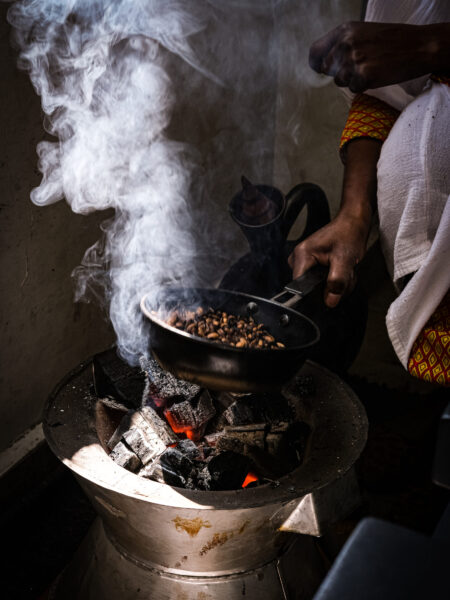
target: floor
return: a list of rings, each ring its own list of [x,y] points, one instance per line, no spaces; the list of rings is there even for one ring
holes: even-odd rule
[[[445,506],[450,500],[450,494],[430,483],[436,427],[448,396],[447,390],[431,387],[427,394],[396,391],[352,376],[348,381],[365,405],[370,423],[368,443],[356,467],[363,495],[363,505],[351,517],[337,524],[321,542],[325,561],[331,562],[358,521],[365,515],[377,516],[426,533],[431,533]],[[42,491],[22,498],[16,511],[10,514],[2,527],[1,538],[5,550],[2,565],[4,571],[2,597],[8,600],[37,599],[45,597],[45,591],[70,558],[87,531],[94,517],[94,512],[72,475],[65,468],[61,470]]]

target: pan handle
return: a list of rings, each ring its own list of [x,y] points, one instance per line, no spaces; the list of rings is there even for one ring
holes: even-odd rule
[[[326,280],[329,268],[321,265],[315,265],[299,277],[289,283],[285,286],[284,290],[273,297],[272,300],[279,303],[288,308],[294,305],[319,285]]]

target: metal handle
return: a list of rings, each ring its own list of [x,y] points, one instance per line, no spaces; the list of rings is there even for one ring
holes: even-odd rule
[[[277,302],[286,307],[291,307],[312,291],[319,285],[326,280],[328,273],[328,268],[321,265],[316,265],[297,278],[286,285],[283,291],[274,296],[272,300]]]
[[[286,197],[287,206],[284,217],[284,234],[287,239],[290,231],[302,209],[306,204],[307,210],[306,224],[302,235],[294,242],[297,244],[325,225],[330,222],[330,214],[327,197],[324,192],[318,185],[310,183],[303,183],[297,185],[289,191]]]

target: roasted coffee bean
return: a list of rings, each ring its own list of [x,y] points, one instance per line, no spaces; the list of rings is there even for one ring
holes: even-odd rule
[[[262,323],[258,324],[252,316],[244,317],[240,315],[231,315],[222,311],[215,311],[211,308],[205,309],[200,307],[193,311],[177,311],[170,314],[166,319],[166,323],[195,336],[205,338],[209,340],[238,348],[274,349],[279,350],[285,347],[283,343],[279,342],[267,331]]]

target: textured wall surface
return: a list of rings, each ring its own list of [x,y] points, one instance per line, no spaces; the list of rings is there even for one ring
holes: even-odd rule
[[[280,188],[286,191],[299,182],[310,181],[321,186],[327,194],[332,214],[336,214],[340,201],[343,169],[338,153],[339,140],[348,112],[348,105],[341,92],[335,85],[331,78],[315,74],[308,66],[309,47],[317,39],[342,22],[359,19],[360,9],[360,0],[336,1],[318,0],[314,2],[305,2],[288,1],[282,5],[277,25],[280,50],[278,70],[278,89],[274,176]]]
[[[84,304],[74,304],[71,271],[81,260],[84,250],[99,237],[98,224],[106,215],[76,216],[63,202],[43,209],[34,206],[29,199],[30,190],[38,184],[40,177],[37,167],[36,143],[44,136],[39,99],[34,92],[26,74],[17,70],[15,56],[9,42],[9,28],[6,22],[6,4],[0,5],[0,284],[0,326],[1,345],[0,368],[0,450],[6,447],[25,430],[39,421],[43,405],[48,394],[61,377],[81,360],[109,345],[113,338],[98,308]]]

